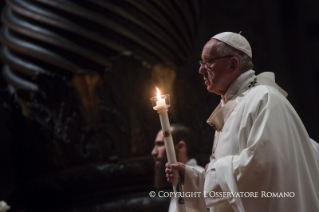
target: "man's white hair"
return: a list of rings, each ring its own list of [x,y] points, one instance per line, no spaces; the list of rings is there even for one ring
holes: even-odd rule
[[[215,44],[217,53],[221,56],[232,55],[237,56],[237,57],[239,60],[240,65],[242,73],[243,72],[245,72],[254,68],[254,66],[252,62],[252,60],[248,55],[243,52],[232,47],[223,42],[216,40],[219,41]]]

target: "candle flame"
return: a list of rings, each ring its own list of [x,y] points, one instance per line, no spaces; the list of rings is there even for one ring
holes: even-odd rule
[[[160,100],[161,99],[161,95],[160,91],[156,86],[157,92],[157,99]]]

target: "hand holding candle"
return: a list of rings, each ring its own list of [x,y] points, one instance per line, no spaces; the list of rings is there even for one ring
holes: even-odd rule
[[[160,92],[158,88],[156,88],[157,90],[157,96],[155,96],[150,99],[152,103],[154,111],[156,109],[159,114],[161,124],[163,133],[165,146],[168,160],[169,165],[170,164],[176,164],[177,162],[176,158],[174,145],[171,133],[169,120],[168,115],[168,108],[170,104],[169,94],[161,95],[160,96]],[[173,183],[172,181],[174,192],[181,192],[180,194],[182,195],[183,190],[180,178],[181,179],[177,170],[173,170]],[[177,208],[178,212],[186,212],[185,206],[184,199],[182,196],[177,196],[177,202],[176,200]]]

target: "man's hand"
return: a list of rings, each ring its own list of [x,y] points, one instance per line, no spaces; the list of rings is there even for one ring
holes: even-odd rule
[[[215,158],[212,154],[210,157],[210,162],[215,159]],[[210,163],[209,163],[207,164],[206,164],[205,168],[205,172],[206,172],[208,167]]]
[[[185,164],[178,162],[175,164],[169,165],[171,164],[167,163],[165,165],[166,169],[165,169],[167,180],[168,182],[172,183],[173,181],[173,170],[177,170],[179,173],[181,180],[182,184],[184,184],[185,168]]]

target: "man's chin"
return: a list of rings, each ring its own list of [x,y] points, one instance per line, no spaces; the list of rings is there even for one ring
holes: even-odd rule
[[[207,91],[211,93],[215,93],[214,92],[213,86],[209,85],[207,85]]]
[[[169,184],[166,179],[165,166],[165,162],[163,161],[159,161],[159,160],[155,162],[155,167],[154,165],[155,171],[154,187],[157,189],[160,189],[169,186]]]

